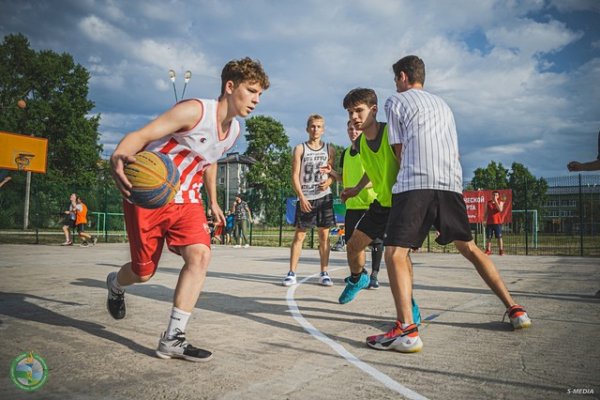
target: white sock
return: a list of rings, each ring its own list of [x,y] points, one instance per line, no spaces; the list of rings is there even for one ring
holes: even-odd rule
[[[189,318],[191,313],[181,310],[174,306],[172,309],[168,327],[167,332],[167,337],[172,338],[177,333],[176,330],[179,329],[179,331],[184,332]]]
[[[121,293],[125,291],[125,286],[120,285],[117,278],[118,276],[118,272],[116,272],[112,274],[112,278],[110,281],[110,287],[116,292]]]
[[[409,325],[410,327],[410,324],[402,323],[401,324],[401,328],[402,330],[406,330],[406,327],[407,329]]]

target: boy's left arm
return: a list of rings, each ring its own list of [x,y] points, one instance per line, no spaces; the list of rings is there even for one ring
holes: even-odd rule
[[[217,198],[217,191],[216,187],[217,175],[217,163],[213,163],[205,170],[204,175],[204,184],[205,188],[208,198],[208,206],[211,211],[216,223],[220,223],[221,221],[225,221],[225,218],[223,212],[218,203]]]

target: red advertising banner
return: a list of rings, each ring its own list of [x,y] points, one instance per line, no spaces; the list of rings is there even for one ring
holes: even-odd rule
[[[487,204],[492,198],[493,190],[479,190],[477,191],[464,191],[463,196],[466,206],[469,223],[486,223],[486,214]],[[512,190],[508,189],[497,190],[500,196],[500,200],[504,203],[502,214],[502,219],[503,223],[508,223],[512,221]]]

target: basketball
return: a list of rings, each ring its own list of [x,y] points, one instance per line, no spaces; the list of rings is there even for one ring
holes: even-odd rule
[[[179,173],[174,163],[167,155],[156,152],[143,151],[135,155],[136,162],[127,164],[124,169],[125,174],[132,185],[130,192],[129,200],[138,206],[149,209],[159,208],[169,203],[174,197],[180,188]]]

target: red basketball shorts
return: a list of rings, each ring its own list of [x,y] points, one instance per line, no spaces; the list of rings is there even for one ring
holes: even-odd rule
[[[143,209],[124,200],[123,204],[127,232],[130,248],[132,267],[132,271],[139,276],[154,275],[162,253],[165,238],[169,249],[176,254],[180,254],[179,247],[197,244],[202,244],[210,248],[210,233],[202,203],[169,204],[157,209]]]

